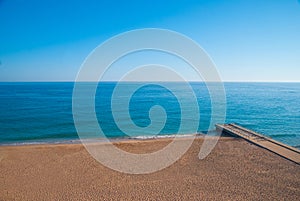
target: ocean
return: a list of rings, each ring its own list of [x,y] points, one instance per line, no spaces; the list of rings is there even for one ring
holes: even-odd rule
[[[14,82],[8,83],[2,82],[0,86],[0,145],[6,145],[52,143],[69,143],[78,142],[79,138],[74,123],[72,109],[72,97],[74,82]],[[228,83],[224,83],[227,103],[226,118],[225,123],[235,123],[291,146],[300,148],[300,83]],[[95,96],[95,111],[99,126],[109,139],[125,139],[129,137],[144,138],[171,136],[179,131],[181,115],[180,104],[172,92],[162,86],[154,84],[146,85],[135,92],[130,99],[129,108],[119,108],[116,114],[118,123],[111,112],[111,99],[112,93],[117,83],[113,82],[101,82],[98,86]],[[191,82],[190,84],[196,97],[199,108],[200,119],[198,123],[193,119],[189,120],[192,129],[187,128],[182,135],[194,133],[192,125],[199,124],[197,132],[208,132],[211,121],[211,101],[208,89],[204,83]],[[147,127],[151,122],[149,111],[153,105],[160,105],[165,111],[167,116],[164,126],[156,136],[151,131],[136,133],[135,129],[129,130],[130,137],[119,128],[118,124],[126,127],[132,121],[138,127]],[[172,83],[184,97],[185,92],[182,88],[183,83]],[[120,83],[125,86],[124,90],[138,83]],[[131,119],[125,118],[128,111]],[[81,123],[89,125],[89,121]],[[93,128],[87,131],[93,133]]]

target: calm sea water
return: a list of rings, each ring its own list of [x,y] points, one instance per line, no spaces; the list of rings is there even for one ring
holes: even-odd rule
[[[72,112],[72,94],[74,83],[70,82],[56,82],[48,83],[0,83],[0,144],[12,144],[49,143],[70,142],[74,140],[78,140],[78,136],[74,124]],[[226,123],[234,122],[282,142],[296,147],[300,147],[300,83],[225,83],[226,96],[227,100],[227,108]],[[167,116],[166,124],[158,135],[170,135],[178,132],[180,124],[180,104],[172,92],[158,85],[149,84],[136,91],[131,98],[129,108],[131,119],[137,126],[144,127],[148,126],[151,122],[149,118],[149,109],[154,105],[160,105],[165,109]],[[111,96],[116,83],[110,82],[98,84],[95,102],[95,109],[97,116],[98,122],[105,134],[110,138],[126,138],[128,136],[118,128],[111,112]],[[190,83],[196,95],[199,107],[200,117],[198,132],[209,130],[211,108],[210,97],[207,89],[204,83]],[[118,122],[125,126],[129,123],[127,118],[123,118],[128,110],[124,108],[117,111]],[[138,137],[153,135],[151,132],[147,133],[135,133],[135,130],[130,130],[131,134]],[[174,83],[177,90],[184,94],[182,87],[182,83]],[[122,83],[130,88],[135,83]],[[197,122],[190,118],[190,126]],[[89,122],[83,122],[89,128]],[[89,132],[93,132],[92,127]],[[190,133],[187,128],[186,133]]]

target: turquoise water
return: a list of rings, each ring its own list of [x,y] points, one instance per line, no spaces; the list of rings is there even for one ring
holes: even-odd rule
[[[0,144],[17,144],[70,142],[78,140],[78,136],[74,124],[72,112],[72,94],[74,83],[70,82],[45,82],[41,83],[0,83]],[[227,106],[226,123],[230,123],[234,122],[263,134],[281,142],[298,147],[300,146],[300,83],[224,83],[226,92]],[[151,122],[149,118],[149,109],[155,105],[161,105],[165,110],[167,115],[166,124],[160,132],[160,136],[170,135],[178,132],[180,124],[180,104],[172,92],[158,85],[149,84],[135,92],[130,100],[129,111],[132,120],[137,126],[144,127],[148,126]],[[106,136],[110,138],[126,138],[128,136],[118,128],[111,112],[111,95],[116,84],[113,82],[106,82],[98,85],[95,102],[95,109],[97,116],[98,122]],[[211,106],[209,93],[204,83],[190,83],[196,95],[199,107],[200,117],[198,132],[209,130]],[[128,118],[123,118],[128,109],[124,108],[117,111],[118,122],[126,126],[129,122]],[[135,133],[135,130],[131,130],[130,134],[137,137],[142,137],[154,135],[151,132],[147,133]],[[173,83],[180,93],[185,94],[181,83]],[[122,83],[130,87],[136,83]],[[197,123],[190,119],[190,125]],[[83,122],[87,125],[91,122]],[[92,127],[89,132],[93,132]]]

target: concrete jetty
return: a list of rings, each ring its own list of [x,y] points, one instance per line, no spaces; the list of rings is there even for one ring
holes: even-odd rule
[[[231,135],[240,137],[250,142],[268,150],[280,156],[285,158],[298,164],[300,164],[300,150],[299,150],[295,148],[284,144],[267,137],[253,131],[240,126],[232,123],[233,124],[216,124],[216,129],[218,130],[222,130],[226,133]]]

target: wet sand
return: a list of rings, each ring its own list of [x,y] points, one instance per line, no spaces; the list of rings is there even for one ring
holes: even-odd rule
[[[143,175],[133,175],[117,172],[102,165],[92,158],[82,145],[78,144],[55,145],[9,146],[0,146],[0,200],[300,200],[300,166],[264,149],[251,144],[241,139],[229,137],[222,137],[210,155],[203,160],[198,160],[198,155],[203,139],[197,139],[187,153],[179,160],[169,167],[155,173]],[[168,138],[158,140],[152,140],[128,142],[117,142],[117,146],[127,151],[135,153],[145,153],[159,149],[169,143]]]

